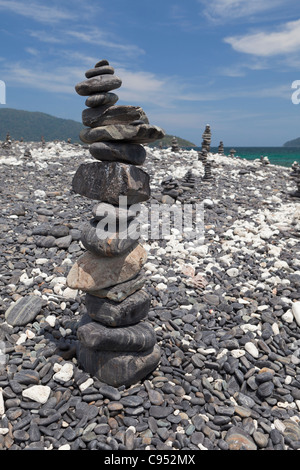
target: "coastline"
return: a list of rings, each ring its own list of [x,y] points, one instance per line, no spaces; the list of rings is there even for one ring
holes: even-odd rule
[[[92,202],[71,192],[71,179],[78,164],[93,161],[85,147],[58,142],[43,146],[39,143],[14,144],[0,160],[2,183],[1,214],[1,257],[0,340],[5,342],[5,365],[0,374],[0,401],[1,417],[0,448],[13,450],[32,449],[70,449],[186,451],[239,449],[264,450],[291,450],[300,448],[300,341],[299,318],[293,313],[293,305],[300,301],[300,220],[299,199],[291,198],[290,193],[296,189],[290,168],[238,158],[210,154],[212,180],[203,181],[204,169],[196,150],[147,149],[147,158],[144,166],[151,179],[152,202],[162,204],[162,181],[169,177],[176,181],[181,192],[174,205],[204,203],[204,241],[188,240],[174,231],[164,239],[144,241],[148,252],[146,288],[153,297],[148,320],[155,328],[162,358],[158,368],[143,381],[129,388],[115,389],[99,382],[78,368],[75,355],[76,327],[82,313],[81,294],[66,289],[65,280],[71,264],[83,251],[79,238],[81,223]],[[42,306],[35,318],[22,326],[10,327],[3,316],[14,300],[33,295],[42,300]],[[50,387],[50,394],[45,403],[26,397],[25,391],[34,385]],[[57,237],[49,234],[53,226],[68,228],[68,235]],[[71,374],[66,378],[56,375],[66,363]],[[191,186],[185,185],[188,169],[195,178]],[[31,157],[24,157],[25,148],[31,149]]]

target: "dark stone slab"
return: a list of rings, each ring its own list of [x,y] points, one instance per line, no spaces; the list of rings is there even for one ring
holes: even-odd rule
[[[80,139],[85,143],[91,144],[95,142],[110,141],[120,141],[145,144],[164,138],[165,133],[161,128],[138,121],[136,123],[126,124],[118,124],[106,126],[102,126],[91,129],[83,129],[80,133]]]
[[[125,229],[121,229],[124,231],[116,231],[116,223],[111,223],[112,231],[109,225],[107,225],[105,219],[101,221],[93,219],[84,225],[81,234],[81,241],[86,249],[95,254],[101,256],[113,257],[122,254],[130,249],[133,245],[138,243],[139,234],[137,234],[133,227],[132,231],[130,221],[125,225]]]
[[[156,344],[152,350],[137,353],[126,353],[102,351],[96,351],[87,348],[79,342],[77,352],[77,357],[80,367],[101,381],[111,386],[118,387],[122,385],[129,386],[136,383],[144,378],[154,370],[158,366],[160,359],[160,348]]]
[[[101,298],[106,298],[115,302],[121,302],[125,300],[129,296],[141,289],[142,289],[145,283],[145,277],[143,273],[141,273],[134,278],[127,281],[111,287],[110,288],[100,289],[92,294],[95,296]]]
[[[85,102],[85,105],[91,108],[107,105],[111,106],[115,104],[118,101],[119,97],[114,93],[97,93],[88,97]]]
[[[120,87],[122,83],[121,79],[114,75],[108,74],[103,75],[99,75],[88,79],[77,84],[75,87],[76,92],[81,96],[88,96],[94,94],[92,93],[107,92],[116,89]]]
[[[137,352],[152,349],[156,342],[156,337],[154,329],[149,323],[143,322],[133,325],[113,328],[105,326],[98,322],[93,321],[87,313],[82,318],[77,331],[77,335],[81,343],[86,347],[95,350],[108,351]]]
[[[144,290],[139,290],[129,296],[121,302],[117,302],[106,299],[102,299],[98,297],[87,294],[85,298],[85,306],[87,310],[87,314],[95,321],[97,321],[107,326],[112,327],[128,326],[137,323],[145,318],[149,311],[151,303],[151,296]]]
[[[39,313],[42,307],[42,302],[43,302],[41,298],[33,295],[29,295],[18,300],[13,304],[9,307],[5,314],[5,318],[8,324],[15,326],[20,326],[25,325],[34,320]]]
[[[146,159],[146,152],[145,148],[141,145],[137,144],[123,143],[105,142],[98,142],[90,145],[89,150],[91,154],[95,159],[103,161],[117,161],[135,165],[143,165]]]
[[[141,107],[135,106],[115,105],[117,106],[110,106],[107,108],[103,109],[103,106],[85,109],[82,113],[82,121],[85,126],[93,128],[103,126],[119,124],[124,124],[139,120],[143,121],[145,124],[149,124],[149,121],[145,113]]]
[[[119,196],[126,196],[128,205],[137,203],[148,200],[150,197],[149,175],[147,173],[133,165],[128,165],[117,162],[94,162],[80,165],[73,179],[72,186],[75,192],[91,199],[99,200],[114,205],[119,205]]]

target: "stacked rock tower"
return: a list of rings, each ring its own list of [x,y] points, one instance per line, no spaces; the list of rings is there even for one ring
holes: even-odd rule
[[[121,385],[129,386],[144,378],[157,367],[160,360],[160,352],[153,327],[147,320],[151,299],[144,287],[143,267],[147,258],[147,252],[140,243],[135,223],[141,203],[147,201],[150,197],[149,175],[139,167],[146,160],[146,151],[143,145],[162,138],[165,134],[163,130],[150,124],[146,115],[141,107],[116,105],[119,97],[111,91],[119,88],[123,82],[114,73],[113,69],[106,60],[102,60],[85,73],[86,79],[75,86],[78,95],[87,97],[85,103],[87,107],[82,114],[83,124],[87,127],[80,132],[81,140],[90,145],[89,149],[96,162],[81,164],[74,175],[72,186],[75,192],[97,202],[92,209],[93,218],[82,227],[81,240],[87,251],[73,265],[67,277],[68,286],[86,293],[85,303],[86,311],[80,322],[77,333],[78,338],[77,359],[81,368],[105,383],[117,387]]]

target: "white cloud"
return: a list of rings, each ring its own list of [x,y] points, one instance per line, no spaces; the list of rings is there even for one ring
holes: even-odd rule
[[[229,20],[246,17],[248,18],[252,16],[285,4],[287,0],[198,0],[198,2],[204,6],[204,14],[210,21],[218,21],[226,19]]]
[[[138,46],[132,44],[128,44],[119,42],[106,31],[101,30],[97,28],[90,28],[89,32],[70,30],[65,31],[66,35],[81,42],[95,45],[101,47],[105,47],[109,49],[114,49],[120,52],[124,53],[128,55],[135,55],[145,54],[145,51]]]
[[[43,23],[48,23],[46,24],[56,23],[63,20],[69,20],[75,17],[74,13],[69,10],[65,11],[60,8],[53,6],[49,7],[39,3],[33,2],[24,2],[16,0],[0,0],[0,10],[10,11],[11,12],[31,19]]]
[[[235,51],[262,57],[266,57],[292,53],[300,51],[300,20],[295,20],[297,21],[288,22],[277,31],[273,32],[266,32],[262,31],[254,33],[247,34],[243,36],[234,36],[225,38],[224,41],[232,46]]]

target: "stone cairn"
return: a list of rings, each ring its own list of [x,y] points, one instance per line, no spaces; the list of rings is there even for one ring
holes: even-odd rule
[[[218,154],[223,155],[224,155],[224,146],[223,141],[221,141],[218,148]]]
[[[211,131],[210,126],[208,123],[205,128],[204,132],[202,136],[203,141],[202,144],[202,150],[207,150],[205,151],[210,152],[211,140]]]
[[[297,186],[297,190],[289,195],[293,196],[292,197],[300,198],[300,167],[299,163],[295,161],[292,165],[292,169],[291,176],[294,180]]]
[[[230,152],[230,157],[234,158],[236,153],[237,153],[235,149],[231,149]]]
[[[180,146],[179,148],[178,142],[176,137],[174,137],[172,138],[171,147],[171,151],[176,153],[180,151]]]
[[[143,145],[163,138],[165,134],[163,130],[150,124],[146,115],[141,107],[115,105],[119,97],[111,91],[120,87],[123,81],[114,74],[114,68],[105,60],[101,60],[85,74],[86,79],[75,86],[76,92],[81,96],[87,97],[85,103],[87,107],[82,114],[83,123],[86,127],[80,133],[81,140],[89,146],[90,153],[95,158],[95,162],[81,164],[74,175],[72,187],[75,192],[97,202],[92,209],[93,218],[82,227],[81,240],[87,251],[73,265],[67,277],[67,285],[73,289],[78,289],[86,293],[85,302],[85,312],[81,318],[77,332],[78,339],[77,354],[78,363],[81,368],[106,384],[117,387],[122,385],[129,386],[144,378],[157,367],[160,360],[160,349],[156,342],[154,327],[146,320],[150,308],[151,296],[143,289],[145,282],[143,267],[147,258],[147,252],[139,242],[136,230],[131,231],[130,226],[136,219],[138,212],[136,206],[150,198],[149,174],[137,167],[145,163],[146,151]]]
[[[213,179],[212,173],[211,170],[211,162],[207,161],[206,162],[204,165],[204,174],[203,179],[204,181],[208,181],[212,179]]]

